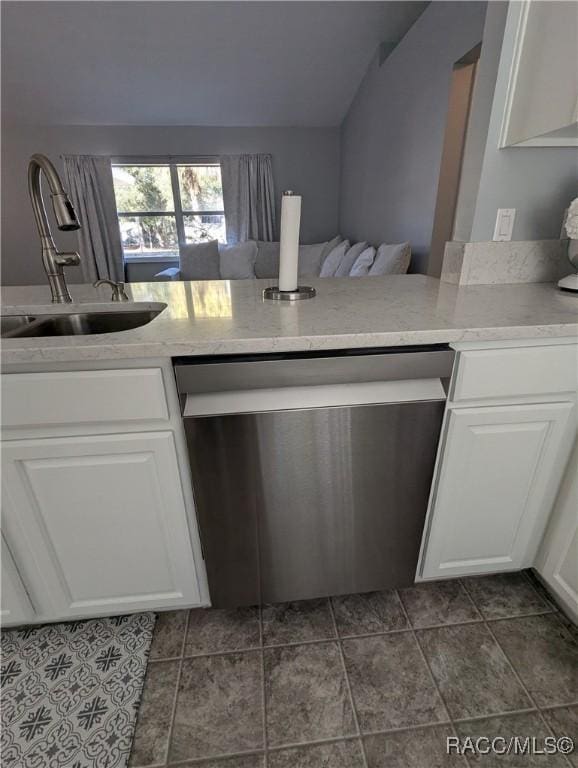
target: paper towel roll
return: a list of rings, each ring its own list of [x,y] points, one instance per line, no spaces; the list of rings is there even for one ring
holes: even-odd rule
[[[298,284],[298,267],[301,196],[295,195],[291,192],[283,192],[281,212],[279,283],[279,290],[284,291],[296,291]]]

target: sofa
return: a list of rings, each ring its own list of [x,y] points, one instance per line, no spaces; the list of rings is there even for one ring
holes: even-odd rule
[[[200,280],[274,278],[278,277],[280,242],[250,241],[225,246],[215,241],[187,245],[181,248],[180,266],[166,269],[154,275],[156,280]],[[368,277],[387,274],[403,274],[407,272],[411,257],[410,243],[388,244],[384,243],[375,247],[364,241],[352,244],[338,236],[328,241],[299,246],[299,276],[304,277]]]

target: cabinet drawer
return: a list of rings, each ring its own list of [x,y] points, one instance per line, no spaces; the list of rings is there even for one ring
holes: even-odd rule
[[[22,427],[37,427],[110,422],[131,422],[169,419],[161,368],[140,369],[73,371],[41,373],[9,374],[2,375],[3,426],[7,428]]]
[[[463,351],[459,355],[454,385],[450,397],[453,402],[478,400],[487,398],[520,397],[568,392],[575,392],[578,388],[578,345],[572,344],[559,345]]]

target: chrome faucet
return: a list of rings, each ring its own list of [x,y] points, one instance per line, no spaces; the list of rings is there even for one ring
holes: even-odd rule
[[[46,177],[50,189],[53,208],[58,229],[62,231],[73,231],[81,228],[74,209],[63,186],[56,170],[50,160],[43,154],[33,154],[30,159],[28,170],[28,189],[41,242],[43,265],[47,275],[53,303],[71,303],[72,299],[65,278],[64,267],[80,265],[80,258],[78,252],[61,252],[57,250],[49,226],[41,190],[41,170]]]

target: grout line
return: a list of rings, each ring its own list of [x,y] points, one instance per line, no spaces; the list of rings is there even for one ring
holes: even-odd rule
[[[507,662],[507,663],[525,694],[535,709],[539,709],[534,699],[530,694],[517,671],[515,669],[511,661],[492,630],[489,622],[485,619],[484,624],[496,644],[502,653]],[[474,602],[466,586],[464,586],[466,592],[472,601]]]
[[[484,623],[488,631],[505,658],[507,663],[521,688],[535,709],[538,717],[541,719],[548,732],[553,736],[555,736],[554,732],[546,720],[535,699],[531,694],[521,677],[515,668],[506,651],[502,646],[492,629],[489,622],[485,621]],[[571,766],[570,760],[567,755],[562,755],[568,765]],[[469,593],[467,587],[464,587],[472,602],[473,598]],[[551,614],[552,610],[546,613]]]
[[[306,748],[333,744],[345,741],[360,741],[360,734],[351,734],[344,736],[328,737],[311,741],[286,743],[278,745],[273,745],[269,747],[269,752],[277,752],[285,750]]]
[[[559,615],[555,610],[546,609],[542,611],[486,619],[483,617],[456,622],[435,624],[412,627],[408,620],[408,626],[404,628],[361,633],[357,634],[346,634],[313,639],[308,639],[272,644],[267,644],[224,650],[195,653],[149,659],[149,664],[179,660],[180,658],[187,659],[230,655],[234,654],[256,652],[262,649],[267,650],[272,650],[289,647],[320,644],[335,641],[336,639],[343,640],[358,639],[408,633],[415,631],[424,632],[432,630],[451,628],[489,622],[494,623],[545,615]],[[468,598],[473,602],[471,597],[468,593]]]
[[[367,737],[392,734],[426,730],[442,727],[452,726],[450,720],[447,720],[438,722],[423,724],[398,727],[394,728],[378,729],[365,732],[363,735]]]
[[[460,578],[457,580],[460,586],[462,591],[471,604],[472,607],[476,613],[480,618],[481,621],[485,621],[485,618],[481,609],[474,600],[471,596],[468,590],[464,579]]]
[[[574,637],[574,632],[569,629],[564,620],[559,612],[553,613],[555,620],[564,632],[565,635],[569,641],[573,644],[578,644],[578,632],[576,637]],[[578,629],[578,626],[572,622],[572,627]],[[567,620],[567,616],[563,618]]]
[[[160,657],[153,659],[149,658],[148,663],[151,664],[161,663],[165,663],[173,661],[178,661],[182,658],[181,655],[176,655],[174,656]]]
[[[146,765],[142,765],[130,766],[130,768],[165,768],[166,764],[164,763],[153,763],[155,764]]]
[[[544,706],[540,707],[540,711],[544,712],[551,711],[564,708],[574,707],[578,706],[578,699],[570,702],[558,704]]]
[[[229,761],[232,758],[239,758],[255,756],[264,756],[263,750],[253,750],[251,751],[226,753],[222,753],[215,756],[206,757],[189,758],[168,763],[164,768],[187,768],[192,765],[204,765]],[[142,768],[157,768],[157,766],[145,766]]]
[[[537,594],[541,602],[548,607],[551,612],[557,612],[558,610],[557,604],[553,600],[544,586],[540,582],[540,585],[548,597],[544,596],[534,581],[534,578],[530,574],[530,569],[524,569],[522,573],[534,592]]]
[[[355,726],[359,740],[362,757],[362,761],[364,768],[368,768],[368,763],[366,753],[364,739],[363,741],[357,710],[347,669],[342,645],[331,598],[328,602],[335,634],[337,639],[336,641],[349,697],[352,709]]]
[[[430,678],[434,685],[447,716],[449,722],[453,727],[453,720],[449,708],[431,668],[431,666],[423,650],[416,631],[413,626],[408,613],[398,590],[395,590],[399,603],[411,629],[412,634],[420,655],[428,671]]]
[[[538,713],[541,719],[549,733],[556,739],[556,734],[553,728],[549,723],[544,714],[540,709]],[[574,753],[574,749],[573,752],[569,754],[563,753],[563,758],[570,768],[574,768],[574,763],[570,760],[570,756]]]
[[[269,763],[268,754],[269,747],[268,742],[267,715],[266,690],[265,655],[263,641],[263,632],[262,605],[258,605],[259,619],[260,654],[261,666],[261,688],[262,700],[261,704],[262,714],[263,738],[264,751],[263,756],[264,768],[268,768]]]
[[[540,611],[531,612],[515,614],[510,616],[502,616],[491,618],[484,618],[484,621],[490,623],[490,622],[495,623],[497,622],[518,619],[531,618],[529,617],[549,615],[555,614],[555,611],[549,609],[545,609]]]
[[[504,711],[487,713],[482,715],[478,715],[461,718],[455,718],[453,722],[456,724],[466,724],[470,722],[475,722],[493,718],[513,716],[523,714],[538,713],[538,708],[534,706],[530,706],[530,707]]]
[[[167,744],[165,755],[164,766],[168,764],[170,749],[172,740],[177,706],[178,696],[182,673],[184,658],[184,653],[188,631],[190,618],[190,609],[187,613],[184,629],[178,668],[175,690],[171,713]]]
[[[546,719],[542,711],[538,710],[538,715],[542,721],[546,728],[549,733],[556,739],[556,735],[553,728],[550,725]],[[564,753],[563,752],[562,756],[570,767],[573,768],[573,764],[570,761],[570,756]]]
[[[145,765],[139,765],[131,766],[128,768],[166,768],[166,764],[164,763],[153,763],[155,764]]]
[[[434,675],[429,662],[421,645],[416,629],[413,625],[406,608],[399,590],[395,590],[397,596],[403,612],[410,627],[413,635],[414,641],[416,645],[429,674],[430,678],[434,685],[447,716],[448,720],[443,723],[433,724],[436,725],[449,725],[453,735],[458,736],[453,719],[446,701],[443,695],[440,687]],[[462,755],[462,764],[469,767],[470,764],[466,756]],[[479,623],[479,620],[474,621],[462,622],[466,624]],[[438,625],[444,627],[449,625]],[[429,627],[432,629],[437,627]],[[479,616],[479,611],[476,610]]]

